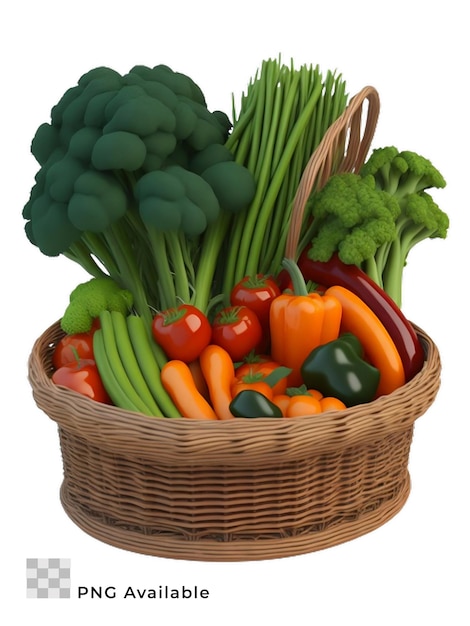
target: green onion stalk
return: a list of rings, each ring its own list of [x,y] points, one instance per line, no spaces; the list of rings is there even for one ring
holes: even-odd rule
[[[347,104],[346,86],[342,76],[328,70],[324,77],[318,67],[303,65],[299,69],[281,64],[279,60],[265,60],[241,99],[239,113],[233,103],[233,130],[226,143],[237,162],[245,166],[254,175],[257,188],[256,195],[247,211],[236,215],[225,231],[225,238],[220,245],[222,255],[223,275],[219,289],[227,295],[232,287],[246,275],[262,274],[275,275],[280,271],[285,247],[294,197],[306,164],[328,128],[343,112]]]

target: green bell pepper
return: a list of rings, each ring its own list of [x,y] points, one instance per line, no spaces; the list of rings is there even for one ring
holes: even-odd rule
[[[332,396],[338,398],[348,407],[372,401],[377,391],[381,374],[378,369],[364,360],[362,346],[356,336],[351,333],[345,333],[334,340],[319,346],[310,353],[301,366],[301,375],[307,388],[316,389],[326,396]]]
[[[278,406],[271,402],[268,398],[258,391],[254,390],[246,389],[237,394],[230,403],[229,408],[231,413],[236,417],[247,418],[270,417],[283,417],[282,413]]]

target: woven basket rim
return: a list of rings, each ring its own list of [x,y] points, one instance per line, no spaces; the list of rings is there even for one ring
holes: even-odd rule
[[[414,325],[426,352],[426,360],[422,369],[413,379],[390,394],[367,404],[359,405],[340,411],[331,411],[314,416],[298,417],[294,419],[278,418],[236,419],[216,422],[186,418],[157,418],[98,403],[68,389],[55,385],[51,379],[52,368],[51,359],[54,346],[63,334],[58,320],[35,341],[28,363],[28,376],[37,406],[61,427],[87,440],[114,450],[118,453],[131,454],[147,458],[158,458],[159,462],[185,462],[243,463],[299,458],[313,450],[326,452],[380,439],[388,434],[410,427],[432,404],[440,386],[441,358],[436,345],[422,329]]]

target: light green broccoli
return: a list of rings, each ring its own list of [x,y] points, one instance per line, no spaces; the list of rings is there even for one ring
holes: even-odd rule
[[[398,201],[400,211],[396,219],[396,235],[391,242],[387,242],[378,249],[375,255],[368,260],[364,268],[383,288],[400,307],[402,302],[402,292],[403,272],[406,265],[409,253],[416,244],[426,239],[446,238],[449,225],[449,217],[436,203],[428,192],[430,188],[441,189],[446,186],[446,181],[441,173],[430,160],[413,151],[399,151],[395,146],[387,146],[373,151],[361,170],[361,176],[374,178],[376,189],[393,197]]]
[[[410,250],[420,241],[430,238],[445,238],[449,225],[448,215],[441,210],[427,191],[432,187],[443,188],[446,184],[442,175],[428,159],[414,152],[408,151],[399,152],[394,146],[387,146],[373,151],[359,173],[342,173],[333,175],[322,189],[313,193],[308,206],[312,223],[310,234],[312,240],[308,256],[315,261],[326,262],[336,253],[343,263],[357,265],[385,290],[396,303],[401,307],[403,273]]]
[[[109,278],[93,278],[89,281],[80,284],[71,292],[68,305],[61,320],[61,328],[67,334],[74,334],[87,332],[91,330],[94,321],[104,310],[117,311],[125,315],[129,312],[133,305],[133,297],[130,291],[120,288],[116,282]]]
[[[309,254],[313,260],[327,262],[335,252],[345,264],[354,264],[359,266],[374,255],[380,246],[393,240],[396,235],[395,220],[400,212],[398,202],[388,194],[376,189],[373,176],[362,177],[353,173],[343,173],[332,176],[323,188],[312,196],[309,202],[309,210],[313,219],[311,248]]]

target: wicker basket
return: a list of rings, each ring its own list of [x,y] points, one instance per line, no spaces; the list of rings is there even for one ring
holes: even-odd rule
[[[99,404],[51,383],[51,358],[54,346],[63,334],[57,321],[35,343],[29,361],[29,378],[37,406],[58,424],[64,471],[60,497],[65,511],[80,528],[101,541],[126,550],[155,556],[206,561],[234,561],[278,558],[316,551],[356,538],[384,524],[402,508],[410,491],[408,463],[415,420],[427,411],[439,390],[441,365],[438,350],[426,333],[416,328],[427,356],[423,369],[409,382],[389,395],[368,404],[315,416],[288,420],[279,419],[235,420],[220,422],[154,418]],[[332,171],[357,169],[368,151],[378,113],[378,98],[374,89],[366,88],[353,99],[342,117],[332,125],[308,165],[297,194],[287,252],[294,255],[303,205],[313,185],[323,185]],[[362,113],[366,99],[369,103],[365,125]]]

